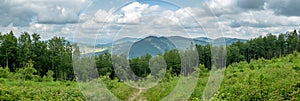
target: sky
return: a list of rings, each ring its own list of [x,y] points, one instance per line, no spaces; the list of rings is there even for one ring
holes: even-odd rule
[[[300,0],[163,0],[87,0],[0,0],[0,32],[5,33],[9,32],[10,30],[14,31],[17,36],[22,32],[39,33],[44,40],[50,39],[54,36],[65,36],[67,40],[90,43],[107,43],[125,37],[136,37],[141,38],[151,35],[166,36],[201,37],[208,37],[212,38],[223,37],[231,37],[245,39],[256,37],[270,33],[279,34],[296,29],[300,29],[300,14],[298,4],[300,4]]]

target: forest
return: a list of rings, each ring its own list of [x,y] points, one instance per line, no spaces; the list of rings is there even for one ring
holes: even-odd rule
[[[226,47],[227,54],[226,61],[226,70],[225,79],[220,89],[213,99],[234,100],[280,100],[299,100],[300,96],[300,90],[299,73],[300,67],[299,63],[300,41],[300,34],[296,31],[284,33],[277,35],[269,34],[248,40],[247,42],[237,42]],[[50,89],[52,93],[48,96],[54,96],[55,92],[60,95],[51,100],[73,99],[84,100],[83,96],[80,92],[75,82],[76,79],[86,79],[86,77],[75,77],[73,68],[74,54],[80,54],[79,48],[77,44],[73,44],[62,37],[54,37],[46,41],[42,41],[40,35],[35,33],[32,34],[24,32],[17,38],[12,31],[4,34],[0,33],[0,94],[0,99],[13,100],[31,99],[39,100],[43,99],[47,101],[48,95],[41,95],[46,93],[44,88],[36,92],[42,93],[35,96],[30,96],[36,93],[33,86]],[[159,55],[165,59],[167,68],[167,78],[160,84],[139,95],[145,97],[149,100],[157,100],[167,95],[176,84],[181,72],[181,60],[180,54],[182,51],[176,50],[172,50]],[[96,67],[101,79],[110,86],[109,90],[121,99],[126,100],[130,94],[137,90],[127,86],[121,82],[115,72],[112,62],[113,58],[122,56],[113,56],[109,52],[95,56]],[[199,68],[205,70],[203,75],[198,78],[203,78],[198,83],[195,91],[190,98],[190,100],[197,100],[201,99],[202,92],[199,92],[203,87],[207,81],[208,73],[212,66],[212,62],[211,45],[196,45],[196,50],[198,54],[199,64]],[[135,74],[141,77],[145,77],[151,72],[149,68],[149,62],[153,56],[146,55],[141,57],[130,59],[128,64]],[[165,93],[156,94],[154,93],[166,87],[169,89],[161,91]],[[193,55],[189,50],[182,53]],[[21,91],[17,91],[20,87],[26,87]],[[129,92],[117,92],[121,90],[125,90]],[[64,92],[66,88],[71,92]],[[231,88],[225,85],[233,85]],[[83,69],[82,72],[88,72]],[[59,87],[54,89],[55,85]],[[237,96],[242,94],[243,97]]]
[[[52,39],[45,41],[41,41],[40,35],[35,33],[31,34],[24,32],[17,38],[12,31],[5,34],[0,34],[0,66],[9,68],[10,72],[15,72],[19,69],[23,68],[30,62],[36,70],[35,74],[36,74],[42,77],[47,74],[48,71],[54,72],[53,78],[56,80],[74,80],[73,66],[72,61],[72,50],[80,53],[77,44],[73,44],[66,40],[62,37],[53,37]],[[226,47],[227,54],[226,61],[227,65],[238,62],[243,61],[251,62],[252,60],[261,59],[259,58],[269,59],[281,57],[294,52],[295,51],[300,51],[300,36],[295,29],[295,31],[282,34],[279,34],[278,36],[270,34],[253,39],[250,40],[244,43],[240,42],[233,43],[232,45]],[[100,75],[105,75],[109,72],[111,78],[115,78],[112,62],[112,56],[109,52],[95,56],[96,64],[98,70]],[[167,69],[172,68],[172,74],[179,74],[181,69],[180,50],[172,50],[161,55],[165,60],[167,65]],[[146,75],[150,72],[149,68],[144,67],[148,67],[149,60],[153,56],[149,55],[138,57],[139,58],[130,59],[130,66],[138,76]],[[199,58],[199,64],[203,64],[206,68],[211,69],[211,45],[196,45],[198,53]]]

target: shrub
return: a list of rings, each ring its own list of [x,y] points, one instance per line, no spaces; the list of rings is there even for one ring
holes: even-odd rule
[[[37,71],[34,67],[33,63],[30,61],[29,60],[29,64],[28,62],[25,67],[17,70],[16,74],[18,79],[30,80],[34,78],[34,73],[38,72]]]
[[[0,78],[8,78],[10,76],[10,72],[8,67],[2,68],[4,67],[0,67]]]
[[[33,81],[38,82],[43,82],[44,81],[43,78],[42,78],[38,75],[34,75],[33,77]]]
[[[250,65],[250,69],[253,70],[254,70],[254,66],[252,62]]]
[[[46,74],[46,76],[43,76],[43,80],[46,81],[51,82],[55,79],[53,78],[54,72],[51,70],[49,70]]]
[[[297,71],[300,71],[300,67],[295,65],[296,66],[294,66],[291,68]]]

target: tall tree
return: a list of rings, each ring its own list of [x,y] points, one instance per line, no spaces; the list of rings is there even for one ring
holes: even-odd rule
[[[18,55],[18,67],[24,67],[26,65],[28,61],[32,59],[32,54],[31,50],[32,48],[31,43],[32,41],[30,36],[29,33],[25,32],[23,33],[22,33],[20,37],[18,39],[18,53],[17,51]]]
[[[9,67],[11,71],[15,71],[16,70],[17,60],[17,53],[16,55],[18,47],[17,48],[18,43],[17,45],[17,39],[14,35],[12,31],[9,32],[9,33],[2,36],[2,42],[0,47],[1,51],[0,54],[1,52],[1,66],[5,66]]]

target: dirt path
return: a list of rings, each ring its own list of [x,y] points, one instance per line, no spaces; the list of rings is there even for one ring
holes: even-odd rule
[[[128,99],[128,101],[133,101],[139,96],[141,96],[139,95],[147,91],[147,89],[141,88],[141,90],[140,88],[138,92],[135,92],[131,95],[130,96]],[[141,100],[136,100],[139,101],[145,101],[143,100],[139,99]],[[143,99],[144,99],[144,98],[143,97]]]

